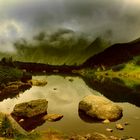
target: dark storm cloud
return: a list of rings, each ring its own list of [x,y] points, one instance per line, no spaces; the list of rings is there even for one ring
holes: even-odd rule
[[[39,23],[39,25],[43,24],[47,24],[51,23],[55,24],[59,23],[68,22],[74,20],[75,20],[80,23],[81,21],[86,22],[91,22],[95,23],[101,20],[107,19],[108,21],[108,18],[114,18],[115,15],[116,17],[118,13],[120,13],[118,9],[120,8],[121,10],[121,4],[119,4],[115,2],[113,3],[101,0],[96,1],[88,0],[84,1],[82,0],[73,1],[73,0],[68,1],[64,0],[55,1],[42,1],[44,0],[37,2],[32,1],[19,4],[12,8],[10,12],[11,14],[11,16],[16,17],[16,18],[25,22],[31,22],[36,25],[37,24]]]
[[[126,0],[29,0],[31,1],[24,0],[26,1],[16,3],[10,6],[4,10],[8,18],[14,19],[16,21],[24,25],[24,30],[25,34],[29,33],[34,34],[33,32],[40,30],[54,30],[58,28],[68,28],[77,31],[85,32],[95,37],[100,36],[107,37],[116,42],[123,41],[128,41],[140,36],[139,30],[140,20],[140,15],[139,17],[140,9],[135,5],[139,5],[137,3],[132,5]]]

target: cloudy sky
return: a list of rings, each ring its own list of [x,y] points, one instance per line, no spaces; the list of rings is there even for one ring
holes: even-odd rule
[[[90,35],[94,37],[101,36],[109,38],[114,42],[123,42],[132,40],[140,37],[140,0],[0,0],[0,42],[1,46],[8,46],[3,48],[3,50],[12,50],[13,48],[11,47],[9,42],[13,41],[17,38],[24,37],[28,38],[28,37],[32,36],[41,30],[50,31],[50,32],[61,28],[66,28],[71,29],[77,32],[82,32]]]

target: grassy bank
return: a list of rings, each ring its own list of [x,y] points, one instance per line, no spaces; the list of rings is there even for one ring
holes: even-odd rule
[[[14,68],[6,66],[0,66],[0,84],[5,84],[9,82],[18,81],[16,80],[21,80],[23,76],[23,72],[21,70]]]

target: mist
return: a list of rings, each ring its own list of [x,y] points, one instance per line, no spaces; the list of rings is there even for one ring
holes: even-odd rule
[[[87,59],[91,56],[92,56],[102,51],[109,46],[110,43],[103,39],[99,37],[94,40],[94,43],[91,39],[91,37],[86,34],[74,32],[73,30],[65,29],[60,29],[56,31],[51,33],[44,32],[44,31],[39,33],[36,35],[31,39],[30,40],[23,38],[14,42],[14,47],[16,51],[15,55],[13,55],[13,59],[14,58],[21,61],[44,63],[55,65],[62,65],[66,64],[71,65],[77,65],[81,64]],[[91,43],[92,41],[92,45],[90,45]]]
[[[45,32],[45,42],[47,42],[46,46],[51,46],[53,48],[58,49],[59,47],[64,50],[69,49],[69,45],[61,45],[60,38],[64,38],[59,36],[59,40],[56,36],[56,42],[54,42],[50,45],[50,41],[46,41],[46,39],[58,32],[63,28],[71,32],[69,33],[64,33],[67,37],[66,42],[69,42],[69,39],[73,40],[73,43],[77,44],[76,43],[72,37],[78,39],[82,34],[84,39],[87,43],[81,45],[81,49],[78,45],[72,45],[77,51],[80,48],[81,51],[84,47],[84,49],[98,37],[102,38],[111,44],[117,43],[126,42],[133,40],[140,37],[139,27],[140,23],[140,15],[139,17],[140,9],[139,10],[140,3],[138,0],[128,1],[130,0],[114,0],[110,1],[106,0],[68,0],[39,0],[41,1],[33,0],[28,1],[26,0],[22,1],[16,0],[8,0],[6,1],[0,0],[0,52],[4,53],[8,52],[13,53],[19,52],[19,49],[13,45],[18,40],[27,40],[28,48],[37,46],[38,42],[33,39],[35,35],[40,34],[42,31]],[[63,50],[60,55],[63,56]],[[40,42],[38,46],[40,46]],[[95,54],[96,52],[92,53]],[[24,49],[25,48],[19,48]]]

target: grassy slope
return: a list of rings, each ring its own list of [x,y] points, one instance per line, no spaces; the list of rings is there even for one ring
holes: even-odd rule
[[[112,78],[118,78],[122,80],[125,84],[127,86],[132,88],[138,85],[140,85],[140,65],[137,65],[135,61],[133,60],[131,61],[130,61],[127,63],[112,67],[112,68],[108,70],[104,70],[96,71],[95,74],[96,76],[100,76],[107,77],[111,79]]]

